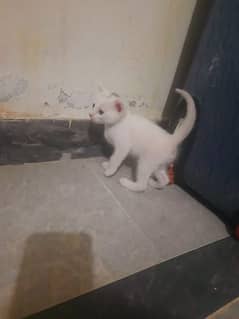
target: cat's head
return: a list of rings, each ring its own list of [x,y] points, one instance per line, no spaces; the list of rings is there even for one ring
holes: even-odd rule
[[[112,125],[116,124],[118,122],[126,115],[127,111],[124,105],[119,96],[115,93],[111,93],[105,89],[99,86],[98,91],[94,103],[92,107],[92,110],[89,115],[93,123],[101,124]]]

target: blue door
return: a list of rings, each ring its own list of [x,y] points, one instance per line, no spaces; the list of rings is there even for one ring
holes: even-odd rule
[[[239,223],[239,109],[239,0],[215,0],[205,27],[185,85],[188,90],[198,101],[199,114],[198,117],[198,122],[190,149],[183,165],[183,174],[185,183],[196,193],[221,213],[224,217],[233,222]]]

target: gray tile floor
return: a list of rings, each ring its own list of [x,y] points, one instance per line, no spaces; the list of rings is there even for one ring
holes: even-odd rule
[[[18,166],[0,166],[0,223],[1,227],[0,240],[0,319],[16,319],[64,301],[153,265],[227,236],[224,226],[214,215],[177,186],[171,186],[161,191],[151,189],[139,194],[132,193],[121,187],[118,182],[119,176],[126,176],[130,174],[128,167],[122,167],[114,178],[104,178],[99,159],[89,159],[87,160],[66,160],[55,163],[30,164]]]
[[[213,314],[207,317],[206,319],[238,319],[239,315],[239,298],[237,298],[220,309]]]

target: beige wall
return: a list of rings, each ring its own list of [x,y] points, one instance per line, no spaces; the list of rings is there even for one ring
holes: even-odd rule
[[[0,116],[5,117],[39,117],[86,118],[88,114],[87,108],[91,105],[95,87],[99,82],[122,95],[127,103],[131,105],[133,109],[154,118],[159,117],[165,102],[173,77],[196,0],[40,0],[0,0]]]

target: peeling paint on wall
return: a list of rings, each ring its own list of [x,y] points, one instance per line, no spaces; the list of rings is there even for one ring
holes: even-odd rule
[[[81,110],[88,109],[92,103],[93,99],[92,94],[78,90],[74,90],[70,91],[70,93],[65,89],[60,88],[60,91],[57,97],[58,106],[58,110],[62,105],[65,109],[70,109],[78,111]]]
[[[71,96],[72,95],[67,94],[61,87],[60,92],[58,96],[58,103],[65,103],[69,102],[69,100]]]
[[[76,119],[83,118],[88,119],[89,110],[93,104],[94,96],[93,92],[89,93],[81,90],[67,88],[55,83],[51,84],[47,84],[47,92],[44,93],[42,99],[38,108],[39,112],[23,112],[15,110],[15,105],[19,105],[21,103],[25,103],[25,95],[29,94],[30,89],[27,81],[19,77],[7,76],[0,78],[0,118],[4,119],[41,118],[72,119]],[[149,117],[150,117],[148,110],[151,110],[149,102],[146,102],[146,98],[142,96],[130,96],[121,96],[122,102],[134,112],[139,112]],[[20,99],[23,94],[24,100]],[[119,96],[116,92],[114,96]]]
[[[135,106],[136,108],[136,104],[137,104],[135,100],[130,100],[129,102],[129,106],[134,108]]]
[[[22,117],[25,113],[29,117],[86,119],[92,104],[92,95],[98,82],[103,82],[106,87],[119,93],[129,105],[133,112],[137,112],[150,118],[156,118],[160,117],[174,74],[196,0],[156,0],[140,1],[136,0],[114,1],[96,0],[93,7],[91,1],[78,0],[24,1],[14,0],[10,1],[4,0],[4,5],[0,11],[0,46],[1,50],[0,69],[0,107],[5,110],[0,115],[17,118]],[[113,18],[112,12],[118,12]]]
[[[13,98],[17,97],[23,94],[27,89],[28,85],[28,81],[23,78],[12,76],[14,75],[6,75],[1,77],[0,78],[0,103],[7,102]]]

